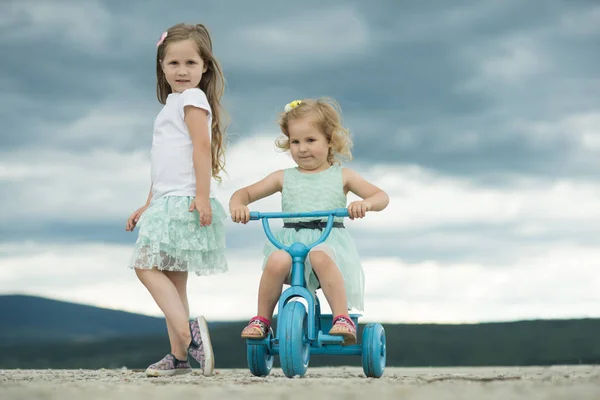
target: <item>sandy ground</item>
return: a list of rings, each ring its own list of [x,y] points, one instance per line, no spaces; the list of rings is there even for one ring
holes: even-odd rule
[[[350,399],[401,399],[405,400],[486,399],[510,400],[515,399],[560,399],[595,400],[600,399],[600,366],[556,366],[552,367],[504,368],[387,368],[384,377],[377,379],[366,379],[360,368],[310,368],[305,378],[287,379],[278,368],[267,378],[255,378],[246,370],[217,370],[213,377],[203,377],[198,370],[192,374],[168,378],[147,378],[142,371],[125,369],[117,370],[0,370],[0,399],[72,399],[89,400],[104,399],[113,400],[126,399],[130,400],[175,399],[191,398],[196,399],[239,399],[243,398],[282,399],[313,399],[327,398]]]

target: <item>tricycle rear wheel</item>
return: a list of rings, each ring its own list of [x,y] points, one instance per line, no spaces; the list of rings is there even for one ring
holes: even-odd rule
[[[363,370],[366,376],[378,378],[383,375],[386,364],[386,341],[385,330],[381,324],[369,324],[364,327],[362,338],[362,362]]]
[[[274,357],[269,352],[269,347],[264,344],[254,344],[249,339],[247,342],[247,363],[251,373],[255,376],[267,376],[269,375],[273,365]],[[270,344],[271,336],[270,331],[267,337]]]

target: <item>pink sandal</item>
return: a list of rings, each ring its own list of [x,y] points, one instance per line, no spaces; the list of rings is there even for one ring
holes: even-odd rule
[[[241,333],[241,337],[245,339],[261,339],[266,337],[269,331],[270,327],[270,321],[264,317],[256,316],[250,320],[248,324]]]
[[[347,315],[337,315],[333,320],[332,328],[330,329],[329,334],[335,336],[343,336],[344,340],[344,345],[348,345],[356,343],[357,339],[356,332],[356,327],[354,323],[351,318]]]

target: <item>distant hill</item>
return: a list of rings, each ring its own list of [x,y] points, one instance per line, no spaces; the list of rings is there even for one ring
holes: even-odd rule
[[[40,297],[20,295],[5,295],[0,297],[0,343],[9,344],[24,342],[52,342],[56,341],[67,342],[77,341],[86,342],[119,337],[150,336],[160,334],[166,334],[166,326],[163,318],[152,317],[131,313],[60,301]]]
[[[116,368],[124,366],[131,368],[143,368],[165,355],[170,349],[163,319],[28,296],[0,296],[0,368]],[[384,324],[387,340],[387,365],[392,366],[515,366],[571,364],[600,364],[600,319],[576,319],[572,320],[540,320],[456,325],[444,324]],[[217,368],[246,368],[246,347],[239,335],[247,321],[211,323],[211,332]],[[311,366],[360,365],[360,358],[347,356],[313,356],[310,362]],[[359,340],[362,332],[362,325],[359,330]]]

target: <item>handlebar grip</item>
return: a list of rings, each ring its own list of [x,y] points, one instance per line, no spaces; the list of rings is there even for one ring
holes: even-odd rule
[[[339,208],[335,210],[333,214],[336,217],[347,217],[349,216],[348,209],[346,208]]]
[[[250,213],[250,220],[259,220],[261,218],[260,213],[261,212],[253,211],[251,212]]]

